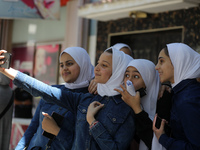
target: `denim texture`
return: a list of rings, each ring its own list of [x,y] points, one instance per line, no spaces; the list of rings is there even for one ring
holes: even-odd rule
[[[35,146],[39,146],[43,149],[45,149],[47,144],[49,140],[48,138],[42,135],[43,130],[42,127],[42,122],[44,117],[41,112],[45,112],[51,115],[53,111],[54,112],[64,116],[64,120],[62,121],[61,130],[53,141],[51,145],[51,150],[62,150],[71,149],[72,147],[74,137],[75,121],[75,115],[63,107],[61,107],[52,103],[45,102],[45,101],[41,99],[38,105],[35,113],[28,128],[18,144],[15,150],[20,150],[24,148],[25,146],[29,144],[27,150],[29,150]],[[70,89],[66,89],[64,85],[54,85],[54,87],[56,87],[65,91],[67,91]],[[88,88],[84,88],[78,89],[73,90],[73,91],[86,93]]]
[[[66,108],[76,115],[75,138],[72,149],[75,150],[118,150],[116,149],[122,150],[126,150],[134,136],[135,130],[134,114],[131,108],[121,99],[121,95],[114,96],[108,97],[106,96],[102,97],[98,95],[78,93],[63,90],[49,86],[29,76],[27,76],[22,73],[18,72],[18,73],[13,81],[14,84],[26,90],[34,96],[41,96],[44,100],[49,102],[53,102]],[[94,101],[98,101],[104,104],[104,107],[96,114],[95,118],[99,121],[93,128],[89,129],[89,125],[86,120],[87,109],[89,104]]]

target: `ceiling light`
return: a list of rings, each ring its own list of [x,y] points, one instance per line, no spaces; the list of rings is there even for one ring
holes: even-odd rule
[[[134,18],[147,18],[147,13],[143,12],[132,11],[129,13],[129,17]]]

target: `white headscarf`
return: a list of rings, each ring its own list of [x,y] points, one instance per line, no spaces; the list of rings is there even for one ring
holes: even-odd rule
[[[60,54],[60,58],[63,53],[68,53],[76,62],[79,65],[80,69],[80,73],[77,79],[74,83],[65,83],[65,87],[70,89],[74,89],[86,87],[88,86],[92,78],[94,78],[94,67],[91,63],[90,58],[86,50],[80,47],[68,47]]]
[[[146,93],[148,94],[141,98],[141,103],[144,110],[148,113],[151,120],[153,120],[153,119],[155,115],[156,109],[156,105],[159,91],[160,87],[160,82],[158,73],[155,69],[155,67],[154,63],[148,60],[144,59],[134,59],[128,64],[127,68],[130,66],[135,67],[139,72],[142,77],[146,87]]]
[[[148,114],[150,119],[153,120],[154,117],[156,112],[156,105],[159,91],[160,87],[160,81],[158,73],[155,69],[155,67],[154,63],[148,60],[142,59],[134,59],[128,64],[127,68],[130,66],[135,67],[139,72],[142,77],[146,87],[146,93],[148,94],[141,98],[141,104],[145,112],[146,111]],[[148,150],[148,149],[144,142],[141,139],[139,149],[142,150]],[[157,150],[159,150],[158,148]]]
[[[196,78],[200,77],[200,54],[195,51],[187,45],[182,43],[173,43],[171,44],[167,44],[167,46],[170,58],[172,63],[174,67],[174,83],[172,84],[172,88],[182,81],[182,80]]]
[[[104,84],[97,83],[97,90],[99,95],[104,96],[114,96],[120,94],[116,91],[113,90],[116,89],[114,88],[121,89],[120,84],[122,84],[124,76],[125,71],[128,64],[133,58],[121,51],[117,50],[113,47],[111,47],[104,51],[104,52],[112,48],[112,75],[108,81]]]
[[[186,79],[190,79],[200,77],[200,54],[196,52],[187,45],[182,43],[174,43],[170,44],[167,44],[168,52],[169,52],[169,56],[174,67],[174,82],[172,85],[172,87],[174,87],[183,80]],[[152,150],[165,150],[165,148],[160,144],[159,143],[154,132],[154,136],[152,142]]]
[[[115,49],[119,50],[125,47],[129,49],[132,55],[132,51],[131,48],[126,44],[122,43],[118,43],[114,45],[111,47],[117,48]]]

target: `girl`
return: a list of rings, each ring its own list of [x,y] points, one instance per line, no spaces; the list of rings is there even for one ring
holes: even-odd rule
[[[130,60],[130,58],[126,54],[111,47],[102,53],[100,57],[97,65],[95,68],[95,80],[98,84],[97,89],[99,95],[93,95],[89,93],[85,94],[80,93],[76,93],[69,91],[64,91],[47,85],[37,80],[27,76],[22,73],[10,68],[8,69],[0,68],[0,71],[11,78],[16,85],[27,90],[29,92],[35,96],[42,96],[44,100],[62,105],[67,108],[76,115],[76,119],[75,140],[72,149],[80,150],[81,149],[87,149],[96,150],[100,149],[104,150],[111,149],[120,149],[122,150],[127,149],[132,138],[133,138],[135,129],[134,124],[134,115],[132,109],[122,101],[121,96],[118,92],[114,91],[115,88],[120,88],[120,84],[122,83],[125,68]],[[97,109],[100,107],[102,109],[97,112]],[[6,51],[1,50],[0,54]],[[0,58],[4,58],[2,55]],[[0,65],[4,63],[0,62]],[[87,113],[87,119],[85,118]],[[89,108],[90,103],[92,103]]]
[[[144,150],[151,149],[153,135],[152,126],[152,121],[156,112],[156,105],[160,87],[160,83],[158,73],[155,69],[155,65],[151,61],[143,59],[135,59],[130,62],[127,67],[124,78],[124,83],[126,83],[128,79],[129,80],[133,83],[135,90],[141,92],[136,92],[136,96],[131,96],[127,90],[122,86],[123,91],[116,89],[122,96],[122,99],[134,110],[136,119],[136,132],[140,139],[140,143],[139,148],[140,150]],[[163,113],[159,113],[162,117],[167,118],[169,118],[167,116],[162,114]],[[166,102],[166,100],[162,98],[158,101],[162,102]],[[170,109],[165,105],[168,109],[165,114],[169,114]],[[155,150],[159,150],[159,144],[157,144]]]
[[[129,56],[133,57],[133,53],[131,48],[126,44],[122,43],[118,43],[112,46],[120,51],[122,51],[126,54],[131,55]]]
[[[133,54],[131,48],[126,44],[122,43],[118,43],[113,46],[113,47],[118,50],[120,51],[124,51],[123,52],[131,57],[132,57]],[[95,87],[97,87],[95,82],[93,81],[95,80],[91,80],[90,84],[88,88],[88,91],[91,93],[97,94],[97,88]]]
[[[55,150],[59,149],[60,150],[71,149],[73,141],[74,135],[75,116],[67,109],[51,103],[45,102],[44,100],[40,100],[34,116],[29,126],[24,135],[18,144],[16,150],[20,150],[27,146],[27,150],[37,148],[45,149],[47,147]],[[87,88],[89,84],[89,81],[94,77],[93,68],[94,68],[90,62],[90,58],[85,49],[78,47],[69,47],[63,51],[60,55],[60,72],[63,79],[66,83],[62,85],[55,85],[53,86],[66,91],[72,91],[84,93],[88,92]],[[51,115],[54,111],[64,117],[61,127],[57,126],[57,125],[50,122],[46,119],[42,125],[43,117],[42,112],[46,112]],[[51,130],[45,130],[53,135],[54,140],[49,140],[48,136],[41,135],[43,134],[42,126],[44,130],[47,125]]]
[[[165,125],[165,120],[162,120],[161,125],[159,129],[155,127],[155,123],[158,116],[155,116],[153,124],[153,129],[158,140],[166,149],[171,150],[183,149],[188,150],[194,149],[195,150],[200,149],[200,141],[199,143],[200,135],[200,90],[200,83],[195,79],[200,76],[200,55],[188,46],[184,44],[180,43],[171,43],[173,44],[168,44],[166,48],[162,49],[160,53],[158,58],[158,62],[156,66],[156,70],[158,70],[161,82],[169,81],[172,86],[173,94],[171,116],[170,124],[172,129],[172,133],[173,133],[172,137],[168,137],[165,133],[163,129]]]

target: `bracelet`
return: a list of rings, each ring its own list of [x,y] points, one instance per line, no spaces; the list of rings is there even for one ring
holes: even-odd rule
[[[91,124],[90,126],[97,120],[95,119],[94,119]]]
[[[90,128],[90,129],[98,123],[98,121],[94,120],[91,124],[89,128]]]

